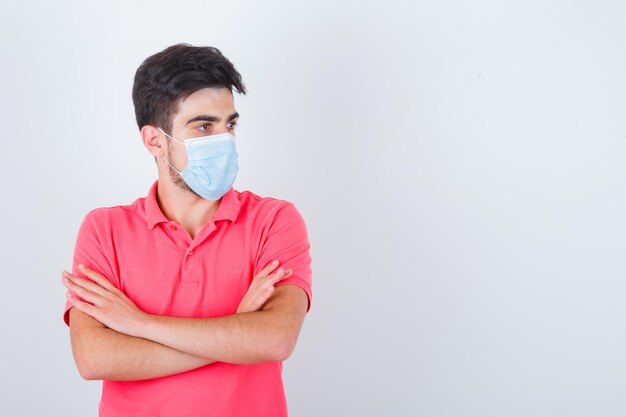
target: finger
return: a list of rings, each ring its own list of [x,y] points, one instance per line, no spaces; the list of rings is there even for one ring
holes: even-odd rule
[[[93,282],[75,275],[71,274],[65,270],[63,273],[64,283],[69,281],[71,283],[80,287],[85,288],[89,290],[94,293],[104,296],[106,295],[107,291],[99,285]]]
[[[260,271],[257,275],[267,275],[276,268],[279,264],[279,263],[278,259],[273,260],[273,261]]]
[[[270,275],[271,271],[275,269],[278,265],[279,263],[278,259],[275,259],[257,274],[254,276],[251,282],[251,287],[256,287],[257,284],[262,280]]]
[[[272,285],[277,282],[291,275],[292,271],[291,269],[290,269],[286,271],[282,268],[279,268],[279,270],[269,277],[268,282],[270,282]]]
[[[291,269],[284,271],[281,267],[279,270],[257,285],[260,287],[259,292],[264,293],[268,288],[272,288],[272,292],[275,285],[279,281],[291,275],[292,271]]]
[[[92,279],[98,284],[104,288],[112,292],[116,290],[117,288],[111,284],[111,282],[105,277],[97,272],[82,264],[77,265],[81,271],[87,276]]]
[[[89,304],[79,300],[71,294],[68,292],[67,294],[66,292],[66,297],[70,300],[75,307],[89,315],[94,316],[95,312],[95,307]]]
[[[271,286],[267,288],[267,289],[261,296],[257,297],[257,306],[260,306],[264,304],[272,293],[275,287]]]
[[[85,300],[93,304],[96,304],[96,302],[100,297],[100,295],[78,285],[74,283],[69,279],[64,281],[64,283],[68,289],[72,291],[79,296]]]

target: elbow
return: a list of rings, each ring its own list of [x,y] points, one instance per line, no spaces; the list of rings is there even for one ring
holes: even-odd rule
[[[98,380],[101,378],[96,377],[94,373],[89,372],[79,371],[79,372],[81,376],[84,380]]]
[[[77,364],[78,371],[81,377],[85,380],[93,380],[97,379],[95,375],[95,372],[89,367],[83,364],[81,365]]]
[[[295,348],[295,341],[291,338],[283,338],[280,342],[275,344],[271,350],[270,355],[272,361],[277,362],[281,362],[287,360],[291,355]]]
[[[80,375],[84,380],[97,380],[101,379],[97,370],[95,366],[84,359],[77,359],[76,362],[77,368]]]
[[[73,346],[73,354],[75,363],[79,374],[85,380],[98,380],[103,379],[101,374],[97,365],[96,357],[81,346],[76,342]]]

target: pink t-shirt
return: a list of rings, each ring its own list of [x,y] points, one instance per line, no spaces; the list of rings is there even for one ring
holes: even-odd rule
[[[234,314],[255,275],[274,259],[279,259],[279,267],[293,270],[292,275],[275,285],[293,284],[301,287],[308,296],[310,311],[312,280],[310,246],[305,222],[293,203],[269,197],[261,197],[249,191],[237,191],[233,187],[224,195],[214,216],[193,238],[177,222],[168,220],[161,211],[156,198],[158,180],[155,180],[146,197],[139,198],[129,205],[97,208],[87,213],[79,229],[73,256],[72,274],[85,277],[76,266],[82,263],[108,278],[112,284],[122,291],[141,309],[150,314],[185,317],[215,317]],[[282,362],[269,362],[257,364],[214,363],[170,376],[134,381],[103,381],[99,417],[164,417],[287,416],[287,407],[282,378]],[[68,327],[71,303],[67,300],[63,318]]]

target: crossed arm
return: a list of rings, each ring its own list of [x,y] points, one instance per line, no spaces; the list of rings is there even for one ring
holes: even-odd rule
[[[272,294],[263,305],[260,310],[212,318],[189,318],[151,315],[143,312],[133,305],[119,303],[117,312],[107,313],[108,317],[93,317],[94,312],[78,300],[72,300],[75,306],[70,309],[70,330],[73,354],[82,377],[86,379],[135,380],[159,377],[189,370],[218,361],[241,364],[249,364],[285,360],[293,351],[307,310],[308,298],[303,289],[295,285],[286,284],[276,286]],[[96,275],[89,275],[97,283]]]

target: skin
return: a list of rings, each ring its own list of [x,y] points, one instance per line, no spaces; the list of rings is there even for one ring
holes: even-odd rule
[[[165,216],[170,220],[174,220],[187,230],[193,238],[198,231],[206,224],[216,211],[220,201],[215,201],[204,199],[193,191],[173,168],[163,160],[163,156],[175,167],[181,172],[187,164],[187,156],[183,144],[170,139],[159,130],[157,126],[147,125],[141,128],[141,137],[144,145],[151,154],[156,157],[159,177],[157,193],[157,200]],[[230,115],[237,113],[232,94],[227,88],[205,88],[195,92],[183,100],[179,101],[178,110],[172,120],[172,131],[167,133],[174,138],[180,141],[190,138],[229,132],[236,136],[235,129],[238,117],[228,120]],[[210,115],[220,117],[220,122],[212,122],[205,120],[200,120],[187,124],[188,121],[200,115]]]
[[[234,315],[211,318],[193,318],[151,315],[142,311],[124,294],[111,285],[107,278],[90,269],[88,265],[80,269],[80,277],[63,270],[62,281],[68,290],[67,295],[75,307],[70,309],[70,330],[73,354],[81,376],[86,379],[135,380],[165,376],[207,365],[217,361],[241,364],[286,360],[293,352],[308,306],[308,297],[302,288],[289,284],[273,286],[280,280],[288,276],[292,271],[276,270],[277,264],[268,264],[255,278]],[[180,171],[185,168],[187,161],[184,145],[167,138],[156,126],[146,125],[141,130],[141,137],[145,147],[157,160],[159,179],[157,191],[157,201],[166,218],[175,221],[187,230],[192,238],[213,216],[221,200],[211,201],[198,196],[164,160],[163,156]],[[206,88],[197,91],[178,103],[178,109],[173,119],[171,136],[179,140],[231,131],[233,135],[237,118],[227,120],[236,113],[232,94],[227,88]],[[215,121],[200,120],[190,123],[186,122],[200,115],[212,115],[218,117]]]

